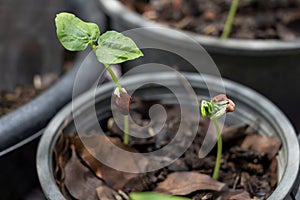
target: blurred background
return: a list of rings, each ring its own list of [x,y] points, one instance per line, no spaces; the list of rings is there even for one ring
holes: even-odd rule
[[[57,13],[64,11],[72,12],[79,16],[84,20],[96,21],[104,32],[106,25],[106,18],[99,10],[95,1],[70,0],[43,0],[39,1],[33,0],[0,0],[0,121],[0,199],[26,199],[31,200],[40,199],[44,199],[37,176],[35,160],[37,147],[39,139],[44,127],[51,118],[60,108],[71,100],[73,82],[78,67],[87,53],[78,54],[64,50],[57,38],[55,28],[55,24],[54,20]],[[87,82],[82,90],[85,90],[92,84]],[[55,102],[54,106],[49,104]]]

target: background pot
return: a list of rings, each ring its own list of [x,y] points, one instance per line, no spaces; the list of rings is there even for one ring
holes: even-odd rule
[[[2,187],[0,188],[1,198],[6,199],[19,199],[25,195],[38,185],[38,181],[35,166],[35,156],[38,142],[40,137],[43,133],[43,129],[54,115],[66,104],[72,99],[73,84],[82,60],[82,56],[77,61],[73,69],[64,76],[51,87],[44,92],[39,96],[23,106],[1,118],[0,119],[0,180]],[[100,69],[97,60],[91,68],[90,66],[91,71],[87,71],[85,76],[92,78],[98,76]],[[94,83],[88,80],[81,84],[80,92],[83,92],[90,88]]]
[[[54,17],[56,12],[60,11],[63,7],[63,1],[56,0],[52,1],[37,2],[34,0],[29,0],[25,2],[21,0],[1,1],[0,27],[1,29],[0,42],[1,40],[0,51],[0,61],[1,65],[0,70],[0,90],[5,89],[13,89],[16,85],[28,84],[32,83],[34,75],[38,74],[42,75],[50,73],[57,74],[61,74],[62,56],[62,48],[56,38],[54,23],[49,23]]]
[[[223,77],[225,77],[248,86],[258,91],[266,96],[280,107],[291,119],[295,126],[300,130],[300,114],[296,108],[300,99],[299,74],[300,76],[300,39],[289,41],[267,40],[253,40],[229,39],[225,41],[217,38],[206,36],[184,31],[180,31],[201,44],[206,49],[213,59],[220,71]],[[117,0],[105,1],[107,0],[98,0],[100,7],[109,17],[110,27],[119,31],[123,31],[135,28],[148,27],[162,27],[157,23],[152,22],[144,18],[139,14],[132,11],[127,8]],[[182,49],[187,51],[195,58],[199,57],[199,52],[194,49],[190,41],[183,37],[177,34],[175,30],[170,28],[169,30],[160,31],[154,30],[147,30],[148,34],[141,33],[136,35],[134,39],[138,44],[148,42],[156,43],[162,46],[166,46],[177,49]],[[174,54],[147,49],[144,57],[125,66],[125,72],[133,66],[143,63],[157,62],[172,66],[176,65],[181,71],[194,71],[194,67]],[[202,65],[209,67],[209,62]]]
[[[278,136],[282,142],[282,147],[278,156],[278,172],[279,176],[278,185],[276,189],[269,198],[274,200],[283,199],[293,199],[295,195],[297,185],[296,180],[299,169],[299,146],[295,131],[286,117],[269,101],[260,95],[250,89],[230,81],[225,80],[224,82],[228,96],[236,103],[236,111],[227,116],[226,120],[230,123],[234,124],[239,123],[252,123],[259,119],[258,129],[260,133],[265,134]],[[37,160],[37,169],[42,188],[47,198],[53,200],[57,200],[64,199],[57,186],[53,174],[53,151],[57,141],[62,132],[67,133],[72,133],[76,130],[71,116],[79,117],[84,120],[83,126],[87,132],[91,131],[96,125],[91,123],[90,117],[93,117],[89,111],[90,108],[96,108],[97,118],[105,124],[105,120],[111,115],[110,110],[111,95],[114,88],[114,83],[102,85],[96,91],[90,91],[79,97],[67,106],[56,115],[47,127],[38,147]],[[136,75],[122,81],[122,85],[129,91],[138,84],[141,85],[150,81],[154,83],[159,83],[159,85],[146,85],[135,92],[135,95],[148,100],[159,99],[163,102],[174,101],[174,98],[170,97],[171,91],[160,85],[172,87],[178,84],[178,76],[174,73],[157,73],[152,76],[144,74]],[[219,89],[222,85],[216,78],[208,75],[202,76],[194,74],[184,74],[185,78],[189,81],[195,92],[202,97],[208,98],[207,83],[213,86],[213,92],[220,93]]]
[[[56,0],[52,1],[31,1],[13,0],[1,2],[0,26],[2,31],[0,38],[1,43],[0,48],[0,90],[5,89],[11,89],[18,85],[27,84],[32,84],[34,75],[38,74],[41,75],[52,73],[60,77],[63,62],[63,50],[56,36],[54,21],[55,14],[64,9],[71,10],[80,4],[74,1],[71,7],[63,1]],[[61,76],[58,81],[40,95],[26,104],[12,112],[0,118],[0,189],[1,199],[25,199],[26,195],[39,185],[35,165],[36,161],[35,158],[38,141],[43,129],[53,116],[72,98],[73,84],[79,68],[88,51],[78,55],[73,68],[65,75]],[[100,70],[98,62],[94,60],[87,61],[90,66],[89,71],[85,71],[87,77],[97,77]],[[86,3],[77,14],[88,20],[92,20],[91,15],[85,10],[86,6],[91,7],[90,3]],[[80,85],[81,87],[78,93],[86,91],[94,83],[88,79]],[[106,24],[102,12],[97,15],[93,15],[94,21],[97,21],[102,25]],[[104,30],[106,26],[101,26]]]

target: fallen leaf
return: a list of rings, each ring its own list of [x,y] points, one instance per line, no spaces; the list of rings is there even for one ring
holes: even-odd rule
[[[225,184],[214,180],[209,176],[204,174],[202,174],[195,172],[174,172],[176,173],[169,174],[166,179],[166,180],[158,184],[157,188],[154,191],[161,192],[173,195],[186,195],[199,190],[206,190],[221,191],[225,188]]]
[[[123,188],[127,181],[139,175],[138,174],[132,173],[126,173],[112,168],[107,166],[94,157],[90,152],[93,152],[94,155],[101,151],[101,155],[104,155],[109,157],[113,157],[117,154],[113,152],[115,148],[107,149],[102,148],[101,145],[97,145],[98,141],[103,141],[108,139],[114,144],[119,147],[132,152],[137,151],[125,145],[117,138],[112,138],[105,136],[102,134],[93,134],[85,138],[92,148],[87,149],[82,143],[80,138],[78,136],[74,141],[75,145],[80,157],[87,165],[96,175],[98,177],[104,180],[107,185],[117,190]],[[133,157],[129,157],[125,158],[115,157],[118,162],[122,162],[123,165],[131,169],[137,169],[137,163]]]
[[[65,175],[63,170],[67,162],[67,160],[64,155],[65,155],[68,149],[68,138],[65,138],[62,134],[58,139],[58,140],[55,147],[54,152],[56,160],[55,159],[56,165],[54,170],[55,172],[56,181],[59,183],[63,180]]]
[[[97,196],[95,188],[100,187],[103,183],[103,182],[95,177],[89,169],[82,164],[77,156],[75,151],[75,147],[73,145],[71,146],[72,152],[72,156],[68,163],[66,164],[65,169],[65,182],[64,180],[65,185],[71,196],[72,196],[77,199],[92,200],[98,199],[97,198]]]
[[[247,124],[243,125],[233,126],[225,127],[223,130],[222,135],[222,139],[224,143],[233,142],[235,142],[240,139],[244,137],[245,137],[246,133],[247,128],[248,130],[249,125]]]
[[[64,196],[68,199],[71,199],[70,195],[66,188],[65,187],[64,181],[65,177],[65,167],[68,162],[70,158],[70,150],[69,152],[70,139],[75,135],[70,135],[66,137],[63,135],[62,134],[59,138],[54,150],[55,158],[56,158],[55,161],[56,164],[54,169],[55,179],[58,186],[62,192]]]
[[[281,141],[275,136],[271,136],[253,135],[248,135],[244,140],[241,146],[242,149],[248,150],[252,150],[268,155],[268,159],[271,160],[278,152],[281,146]]]

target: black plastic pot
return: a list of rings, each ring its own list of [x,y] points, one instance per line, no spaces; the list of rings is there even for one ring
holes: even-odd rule
[[[246,123],[252,123],[258,120],[258,129],[260,133],[270,135],[275,135],[281,139],[282,143],[282,147],[278,156],[278,185],[276,189],[268,199],[276,200],[281,199],[293,199],[298,188],[296,180],[299,170],[300,159],[299,146],[296,133],[289,121],[278,108],[265,98],[250,89],[236,83],[225,80],[224,84],[228,95],[236,102],[236,111],[226,117],[226,121],[231,124]],[[111,115],[110,106],[110,98],[115,85],[112,82],[101,86],[95,91],[89,91],[79,97],[59,112],[53,119],[47,127],[43,136],[39,144],[37,156],[37,169],[42,188],[47,198],[53,200],[59,200],[64,198],[58,188],[54,179],[53,170],[54,163],[53,156],[53,151],[59,137],[63,132],[67,134],[76,130],[73,119],[78,117],[84,120],[79,124],[83,125],[82,131],[90,132],[98,124],[92,124],[91,115],[88,109],[96,108],[97,117],[100,123],[106,120]],[[122,84],[129,91],[137,85],[143,85],[144,86],[135,92],[135,96],[149,100],[159,99],[163,102],[170,102],[174,101],[174,97],[170,91],[165,88],[168,87],[177,86],[180,81],[177,74],[173,73],[157,73],[150,76],[144,74],[136,75],[123,79]],[[222,84],[213,76],[201,76],[194,74],[185,74],[184,76],[189,82],[197,95],[206,98],[210,97],[209,96],[206,84],[212,85],[211,92],[221,93]],[[158,85],[149,84],[145,85],[149,81]]]
[[[44,74],[53,73],[60,76],[63,62],[63,49],[58,40],[56,35],[54,22],[55,14],[63,9],[67,9],[66,2],[56,0],[52,1],[40,2],[13,0],[12,1],[4,2],[0,16],[0,25],[5,32],[0,36],[1,43],[0,50],[0,60],[2,65],[0,65],[0,89],[11,89],[18,85],[27,84],[32,83],[33,76],[37,74]],[[40,95],[26,104],[12,112],[0,118],[0,199],[25,199],[26,195],[39,185],[35,166],[36,161],[35,156],[39,139],[43,132],[43,130],[52,117],[66,104],[72,99],[73,86],[77,73],[82,62],[86,57],[88,50],[79,54],[72,69],[63,76],[59,77],[58,81]],[[95,83],[91,81],[98,77],[102,69],[96,60],[90,59],[88,62],[90,66],[88,70],[84,72],[87,79],[81,83],[81,88],[76,92],[79,94],[90,88]],[[91,18],[91,14],[85,10],[81,10],[78,14],[87,20],[93,20],[105,25],[105,19],[101,13]],[[92,4],[86,4],[80,8],[84,9]],[[102,26],[104,31],[106,26]],[[74,2],[71,5],[76,6]]]
[[[248,86],[258,91],[266,96],[280,107],[291,119],[294,124],[300,129],[300,114],[296,108],[300,99],[299,77],[300,73],[300,39],[290,41],[268,40],[252,40],[234,39],[222,40],[218,38],[206,36],[184,31],[178,31],[184,34],[188,37],[183,37],[174,29],[169,28],[162,31],[155,29],[148,29],[146,35],[144,31],[136,34],[134,39],[142,44],[146,42],[156,43],[162,46],[171,47],[175,49],[182,49],[188,51],[192,57],[198,58],[200,53],[193,48],[194,44],[191,44],[191,40],[185,38],[190,38],[202,45],[209,53],[219,69],[223,77],[225,77]],[[109,18],[111,28],[121,31],[137,28],[150,27],[163,27],[157,23],[152,22],[144,18],[140,15],[130,10],[117,0],[105,1],[107,0],[98,0],[101,10],[105,12]],[[144,63],[156,62],[166,64],[170,66],[176,65],[181,71],[195,71],[195,68],[178,56],[165,52],[157,52],[157,50],[147,50],[144,57],[129,65],[125,66],[125,72],[133,66]]]

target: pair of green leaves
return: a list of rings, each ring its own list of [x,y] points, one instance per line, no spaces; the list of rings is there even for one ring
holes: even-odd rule
[[[90,44],[95,52],[97,58],[101,63],[108,64],[116,64],[135,59],[143,55],[143,54],[132,40],[122,34],[115,31],[108,31],[101,35],[100,30],[97,24],[93,23],[89,23],[85,22],[78,18],[74,14],[64,12],[57,15],[55,20],[57,36],[62,44],[67,50],[74,51],[81,51],[87,48],[88,45]],[[96,42],[99,45],[95,45]]]
[[[226,108],[229,103],[228,101],[214,102],[212,100],[210,101],[202,100],[201,105],[201,112],[203,117],[208,117],[213,120],[216,119],[217,119],[226,113]]]

